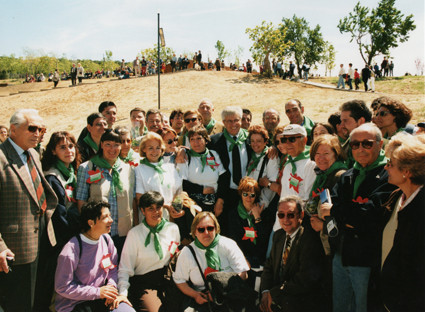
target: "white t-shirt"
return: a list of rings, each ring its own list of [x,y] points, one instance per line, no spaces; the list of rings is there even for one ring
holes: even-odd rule
[[[212,155],[214,159],[210,159],[210,155],[207,156],[207,163],[204,168],[204,170],[202,173],[202,165],[200,157],[190,157],[190,165],[188,162],[177,164],[177,168],[179,173],[182,178],[196,184],[202,185],[205,187],[214,187],[216,193],[217,192],[218,182],[219,176],[226,171],[223,166],[219,156],[217,152],[209,150],[211,155]],[[214,166],[214,170],[207,164],[210,162],[214,164]],[[215,164],[219,164],[217,166]]]
[[[177,247],[180,243],[180,235],[178,227],[175,223],[168,222],[158,234],[163,253],[163,257],[161,260],[155,250],[154,239],[154,235],[151,233],[150,243],[146,248],[144,244],[150,230],[142,223],[134,227],[129,231],[122,251],[118,274],[118,284],[119,294],[127,296],[128,288],[130,287],[129,278],[135,275],[142,275],[158,269],[162,268],[168,264]]]
[[[279,172],[279,158],[277,157],[273,159],[269,159],[266,165],[265,165],[262,177],[266,177],[272,182],[276,182]],[[260,198],[260,205],[264,205],[265,208],[267,208],[273,198],[277,194],[265,186],[261,191]],[[265,159],[266,155],[265,154],[259,162],[257,166],[248,176],[258,181],[258,180],[262,165]],[[260,154],[256,154],[257,158]]]
[[[136,193],[143,194],[149,191],[158,191],[164,198],[164,204],[170,205],[174,197],[181,189],[182,184],[182,180],[172,163],[163,163],[162,167],[165,172],[163,174],[164,176],[162,185],[159,175],[153,168],[143,164],[141,164],[135,169],[136,179]],[[156,165],[158,163],[152,163]]]
[[[220,259],[221,267],[221,272],[230,272],[241,273],[249,270],[249,267],[245,258],[242,252],[236,243],[236,242],[229,238],[221,236],[219,242],[215,248]],[[188,248],[183,248],[178,258],[175,273],[174,271],[173,278],[176,284],[186,283],[190,280],[193,284],[195,290],[199,291],[205,288],[205,285],[195,260],[191,252]],[[205,254],[206,250],[202,250],[195,246],[194,241],[190,244],[194,249],[196,256],[203,271],[207,268],[207,266]]]

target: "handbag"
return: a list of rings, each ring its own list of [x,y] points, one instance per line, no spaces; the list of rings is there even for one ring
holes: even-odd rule
[[[255,301],[258,296],[257,292],[248,286],[248,285],[237,273],[231,272],[214,272],[210,273],[205,277],[192,246],[188,245],[187,247],[189,248],[197,264],[200,273],[204,281],[206,289],[211,295],[212,299],[212,303],[208,298],[208,306],[210,312],[218,311],[222,312],[245,311],[246,309],[255,307]]]

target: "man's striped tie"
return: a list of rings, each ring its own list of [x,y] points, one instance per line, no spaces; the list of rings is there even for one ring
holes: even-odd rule
[[[24,152],[27,157],[27,162],[30,173],[36,192],[38,201],[41,208],[42,212],[45,212],[47,205],[47,203],[45,193],[40,178],[38,174],[33,160],[29,152],[27,151]]]

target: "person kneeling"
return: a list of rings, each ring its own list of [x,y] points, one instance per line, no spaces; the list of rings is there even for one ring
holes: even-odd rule
[[[105,202],[92,202],[82,205],[81,212],[81,234],[74,237],[65,245],[58,258],[55,280],[56,299],[55,306],[57,312],[108,312],[112,310],[116,312],[135,312],[128,300],[124,297],[118,296],[117,286],[117,251],[110,236],[106,235],[110,232],[113,221],[109,209],[110,205]]]

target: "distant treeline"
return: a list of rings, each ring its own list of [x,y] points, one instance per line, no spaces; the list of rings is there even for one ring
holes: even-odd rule
[[[50,56],[36,56],[16,57],[12,55],[10,56],[0,56],[0,79],[12,79],[25,78],[26,74],[35,76],[37,74],[42,73],[47,76],[51,72],[52,72],[57,68],[61,74],[64,72],[69,73],[73,63],[81,63],[86,72],[90,71],[95,72],[98,70],[113,70],[120,66],[120,62],[110,60],[106,61],[88,60],[72,60],[62,57],[63,58],[58,58]]]

